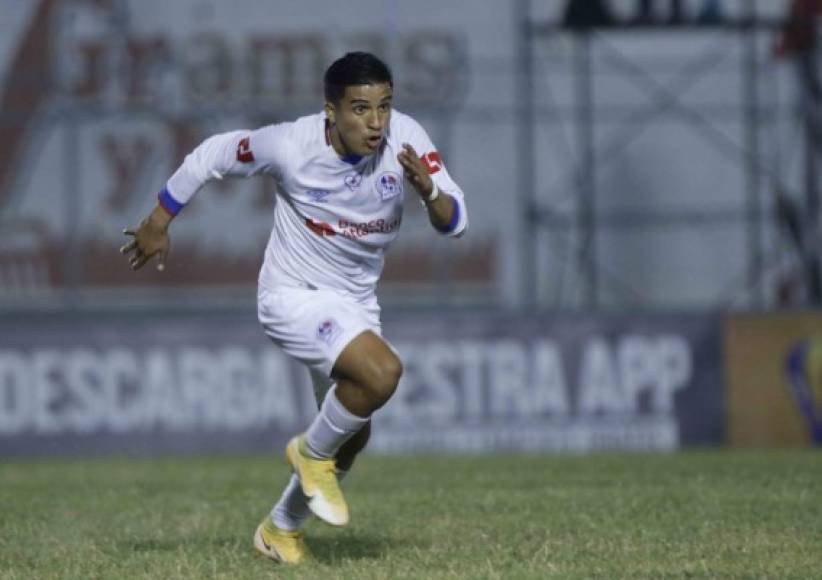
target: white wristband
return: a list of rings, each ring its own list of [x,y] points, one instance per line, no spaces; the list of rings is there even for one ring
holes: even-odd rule
[[[425,203],[429,203],[432,202],[438,198],[440,193],[439,188],[438,188],[436,183],[432,181],[433,185],[432,193],[426,198],[424,200]]]

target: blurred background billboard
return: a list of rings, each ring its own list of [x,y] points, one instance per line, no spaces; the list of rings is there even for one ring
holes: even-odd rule
[[[387,453],[432,452],[582,452],[624,449],[639,451],[673,451],[685,445],[715,445],[724,442],[724,404],[720,375],[718,320],[710,315],[599,316],[577,315],[542,317],[485,312],[386,315],[385,328],[403,359],[404,373],[399,390],[376,416],[371,450]],[[291,434],[307,427],[317,410],[306,372],[266,342],[250,313],[129,318],[122,315],[21,318],[6,325],[0,337],[0,377],[5,402],[0,407],[0,455],[117,452],[263,451],[284,445]]]

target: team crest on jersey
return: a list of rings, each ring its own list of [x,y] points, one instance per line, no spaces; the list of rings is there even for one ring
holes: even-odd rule
[[[395,197],[402,193],[402,179],[396,172],[383,172],[378,178],[376,184],[376,188],[381,197],[382,200],[385,201]]]
[[[327,344],[331,344],[340,334],[343,331],[334,318],[329,318],[320,323],[317,329],[317,338]]]
[[[351,172],[345,176],[344,181],[346,186],[352,191],[359,190],[363,177],[361,173],[355,172]]]
[[[305,193],[315,202],[320,203],[324,203],[327,201],[327,197],[330,195],[330,191],[321,189],[310,189]]]

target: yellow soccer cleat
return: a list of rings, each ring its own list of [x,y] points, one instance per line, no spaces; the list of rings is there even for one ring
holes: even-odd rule
[[[286,564],[298,564],[311,557],[305,542],[302,532],[283,530],[276,527],[268,515],[256,529],[253,540],[254,546],[261,554],[278,562]]]
[[[334,459],[319,459],[309,456],[304,449],[304,436],[298,436],[291,439],[286,448],[286,458],[292,469],[299,477],[303,491],[308,498],[308,506],[317,517],[332,525],[343,526],[349,522],[349,512],[347,504],[338,484],[336,475]]]

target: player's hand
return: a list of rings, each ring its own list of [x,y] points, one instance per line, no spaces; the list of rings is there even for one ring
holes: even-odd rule
[[[120,252],[126,255],[132,270],[138,270],[155,255],[158,257],[157,269],[163,272],[170,247],[170,239],[168,233],[168,225],[171,218],[161,208],[157,208],[135,228],[127,228],[122,231],[124,235],[130,236],[134,238],[120,248]]]
[[[434,185],[426,166],[422,161],[417,153],[409,143],[403,143],[403,150],[398,154],[397,159],[405,171],[405,177],[417,191],[420,196],[425,200],[432,194]]]

